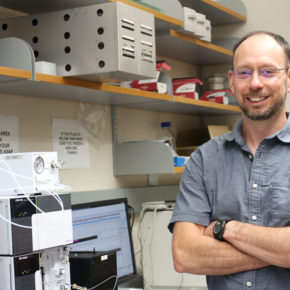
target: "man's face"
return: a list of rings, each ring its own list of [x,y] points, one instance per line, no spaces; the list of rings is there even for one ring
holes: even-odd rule
[[[288,66],[285,54],[282,48],[272,37],[262,34],[252,36],[246,40],[237,48],[234,59],[234,71],[254,70],[252,74],[249,78],[238,78],[238,76],[231,71],[229,73],[229,77],[231,89],[235,96],[239,105],[245,116],[252,120],[266,120],[278,114],[284,114],[285,110],[285,101],[290,82],[289,83],[290,74],[289,70],[280,70],[272,77],[265,77],[259,74],[257,70],[260,70],[266,68],[276,68],[280,69]]]

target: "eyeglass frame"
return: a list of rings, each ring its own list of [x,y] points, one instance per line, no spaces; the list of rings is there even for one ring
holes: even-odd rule
[[[260,69],[235,69],[230,70],[234,73],[233,74],[234,78],[238,80],[250,80],[253,76],[254,71],[257,71],[258,75],[262,77],[262,78],[266,80],[270,80],[274,78],[274,77],[279,74],[277,73],[283,70],[287,71],[290,67],[288,66],[287,66],[283,68],[269,67],[265,67]],[[236,74],[236,71],[239,70],[243,70],[246,72],[248,72],[248,74],[246,74],[241,77]],[[264,75],[265,71],[265,70],[274,69],[273,75],[269,76]]]

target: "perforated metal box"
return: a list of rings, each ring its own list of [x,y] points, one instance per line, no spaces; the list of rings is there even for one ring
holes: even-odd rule
[[[14,18],[1,21],[0,37],[14,36],[26,40],[32,47],[37,61],[44,61],[56,63],[58,75],[75,77],[97,81],[131,80],[136,79],[153,78],[155,74],[155,59],[156,61],[154,18],[152,14],[119,2],[113,2],[41,14]]]

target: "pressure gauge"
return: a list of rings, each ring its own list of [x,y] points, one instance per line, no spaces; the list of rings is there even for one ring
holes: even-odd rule
[[[41,174],[43,172],[45,167],[44,160],[41,156],[39,156],[35,159],[34,164],[34,169],[36,173]]]

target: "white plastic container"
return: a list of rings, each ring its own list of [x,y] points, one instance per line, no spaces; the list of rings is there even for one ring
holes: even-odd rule
[[[197,12],[197,16],[195,24],[195,30],[194,35],[199,38],[202,38],[206,36],[206,16],[204,14],[198,13]]]
[[[201,39],[206,41],[211,42],[211,32],[212,28],[210,20],[206,19],[205,24],[205,36],[203,37],[201,37]]]
[[[196,37],[210,42],[211,40],[211,23],[207,18],[206,20],[206,15],[196,12],[195,10],[188,7],[183,7],[184,11],[184,27],[183,27],[185,32]]]
[[[196,25],[195,25],[197,18],[197,12],[193,9],[187,7],[183,7],[184,11],[184,31],[192,35],[196,34],[195,33]]]

